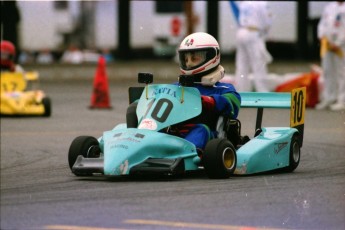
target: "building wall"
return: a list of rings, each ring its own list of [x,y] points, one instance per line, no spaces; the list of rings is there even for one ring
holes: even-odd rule
[[[73,12],[71,11],[72,7],[68,10],[57,11],[54,6],[52,1],[18,1],[17,4],[20,11],[21,16],[21,20],[19,25],[20,31],[19,30],[21,48],[28,50],[34,50],[49,49],[53,50],[58,48],[62,41],[61,33],[65,33],[71,31],[74,25],[73,22]]]
[[[59,49],[63,44],[63,34],[71,32],[75,27],[76,19],[80,13],[80,1],[69,1],[68,9],[64,10],[55,10],[53,1],[18,1],[18,7],[21,13],[20,32],[20,43],[22,49],[31,50],[49,49],[54,50]],[[131,1],[130,6],[130,35],[130,43],[132,48],[148,48],[153,46],[155,39],[160,33],[164,34],[169,33],[168,28],[169,28],[168,21],[155,13],[155,5],[154,1]],[[118,45],[118,11],[117,0],[113,1],[96,1],[95,8],[94,30],[95,48],[99,48],[116,49]],[[273,26],[268,36],[268,40],[273,41],[296,42],[297,10],[297,2],[280,2],[274,1],[269,3],[273,16]],[[219,1],[219,41],[222,48],[223,52],[232,52],[235,48],[235,32],[237,26],[228,1]],[[199,18],[198,22],[195,26],[195,31],[206,31],[206,1],[194,1],[193,6],[194,12]],[[323,8],[327,2],[309,2],[310,17],[315,18],[319,17]]]

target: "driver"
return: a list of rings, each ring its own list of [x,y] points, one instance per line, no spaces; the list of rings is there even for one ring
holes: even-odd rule
[[[202,32],[196,32],[184,38],[178,49],[180,68],[181,74],[189,77],[193,77],[195,82],[193,86],[198,89],[202,96],[202,113],[198,117],[174,126],[178,135],[195,144],[198,151],[199,156],[201,156],[206,145],[209,140],[217,136],[216,126],[219,116],[225,116],[233,119],[237,118],[240,109],[241,99],[235,88],[232,84],[218,82],[224,77],[224,69],[220,64],[220,49],[217,40],[209,34]]]
[[[23,70],[21,66],[15,64],[15,59],[16,51],[15,47],[12,42],[6,40],[2,40],[0,43],[1,53],[1,59],[0,63],[1,67],[1,71],[19,72],[23,72]]]
[[[217,137],[216,127],[219,116],[224,116],[232,119],[236,119],[239,112],[241,101],[241,97],[232,84],[218,82],[224,77],[224,69],[220,64],[220,51],[218,42],[214,37],[207,33],[199,32],[190,35],[184,38],[178,50],[181,75],[192,78],[194,82],[193,87],[197,88],[202,96],[202,113],[197,117],[181,123],[173,125],[173,127],[169,128],[169,133],[186,139],[196,146],[200,158],[204,151],[206,145],[209,140]],[[136,112],[137,103],[133,102],[127,109],[126,119],[127,121],[127,127],[137,127],[138,123],[136,116]]]

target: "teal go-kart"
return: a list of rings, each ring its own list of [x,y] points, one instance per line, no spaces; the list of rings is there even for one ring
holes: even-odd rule
[[[304,117],[305,107],[305,88],[295,90],[291,93],[260,93],[248,92],[240,93],[242,98],[241,107],[258,108],[255,135],[251,140],[248,136],[241,136],[241,126],[239,120],[234,120],[224,117],[220,117],[217,126],[219,133],[218,138],[209,141],[201,158],[199,158],[195,145],[186,140],[169,133],[175,124],[197,117],[202,111],[201,97],[199,91],[195,88],[187,86],[191,83],[185,77],[181,76],[179,81],[181,85],[163,84],[151,84],[154,77],[150,74],[140,73],[139,78],[139,83],[146,83],[145,87],[133,87],[129,89],[130,102],[137,102],[135,119],[127,119],[127,124],[119,124],[111,130],[104,132],[102,136],[97,139],[90,136],[79,136],[73,140],[69,149],[68,158],[70,169],[76,176],[91,176],[98,173],[107,176],[154,174],[174,175],[203,169],[209,178],[227,178],[234,174],[248,175],[275,170],[287,171],[291,172],[297,168],[300,160],[300,150],[303,140]],[[261,127],[263,111],[265,107],[272,108],[291,108],[291,127]],[[133,121],[138,124],[133,127]]]

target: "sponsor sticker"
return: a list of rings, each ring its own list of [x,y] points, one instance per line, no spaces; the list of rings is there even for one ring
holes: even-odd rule
[[[274,150],[275,154],[277,154],[283,149],[287,146],[288,142],[283,142],[281,143],[275,143],[275,147]]]
[[[157,128],[157,124],[153,119],[149,119],[147,118],[143,120],[142,121],[139,126],[138,128],[141,129],[155,130]]]

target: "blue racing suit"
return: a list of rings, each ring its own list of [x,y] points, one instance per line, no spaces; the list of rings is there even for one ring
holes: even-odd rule
[[[197,88],[202,96],[202,113],[197,117],[187,121],[180,124],[175,125],[178,131],[178,135],[183,138],[195,144],[196,148],[199,149],[204,150],[207,143],[210,139],[217,137],[216,126],[218,119],[220,115],[224,115],[234,119],[237,118],[239,112],[241,101],[241,97],[232,84],[218,82],[212,86],[204,86],[200,84],[195,84],[193,87]]]

